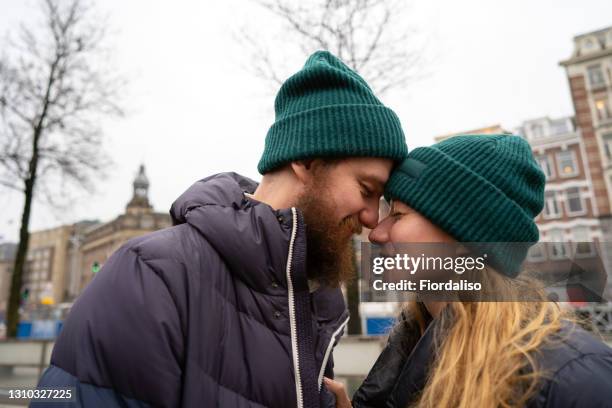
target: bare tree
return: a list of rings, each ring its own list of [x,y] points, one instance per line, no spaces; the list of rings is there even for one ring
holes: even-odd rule
[[[255,0],[256,3],[273,13],[282,22],[283,28],[280,34],[274,37],[279,40],[279,44],[264,44],[252,30],[245,29],[236,37],[252,53],[248,68],[258,77],[267,80],[276,88],[286,79],[281,58],[285,58],[288,50],[298,48],[304,56],[320,49],[328,50],[337,56],[362,75],[380,96],[393,89],[401,89],[422,73],[422,62],[424,55],[424,46],[418,38],[417,34],[419,30],[412,26],[407,19],[409,4],[408,0],[315,0],[303,1],[281,0]],[[269,51],[272,45],[275,49],[274,54]]]
[[[0,59],[0,186],[18,191],[24,198],[18,245],[13,271],[7,315],[7,332],[10,337],[15,337],[19,318],[20,294],[29,238],[29,225],[33,199],[46,191],[50,200],[70,184],[91,190],[93,176],[99,174],[108,163],[107,156],[101,151],[102,133],[100,119],[106,116],[123,114],[119,104],[119,91],[124,82],[104,68],[108,55],[104,44],[106,21],[95,15],[91,3],[81,0],[41,0],[43,25],[35,28],[22,25],[16,39],[9,42]]]

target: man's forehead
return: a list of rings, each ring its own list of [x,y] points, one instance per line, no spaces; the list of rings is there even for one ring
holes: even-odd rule
[[[392,166],[392,160],[369,158],[362,158],[354,163],[356,164],[360,177],[373,183],[385,185],[389,177]]]

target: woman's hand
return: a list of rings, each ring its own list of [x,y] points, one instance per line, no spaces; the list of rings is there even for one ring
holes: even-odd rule
[[[324,377],[324,383],[328,390],[334,394],[336,398],[336,408],[352,408],[352,405],[347,393],[346,389],[343,383]]]

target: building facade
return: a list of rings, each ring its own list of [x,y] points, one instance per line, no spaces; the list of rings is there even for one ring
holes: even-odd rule
[[[17,245],[13,243],[1,243],[0,246],[0,320],[4,320],[5,312],[6,312],[10,288],[11,285],[12,271],[14,265],[14,261],[16,253]]]
[[[596,216],[601,219],[604,232],[607,241],[612,241],[612,223],[610,203],[612,198],[612,81],[612,27],[592,32],[574,37],[574,51],[570,58],[560,63],[566,69],[573,103],[576,114],[576,123],[584,143],[587,163],[593,184],[594,197],[596,208]]]
[[[79,294],[81,290],[81,285],[83,272],[83,257],[81,249],[83,243],[88,232],[100,224],[100,221],[89,221],[88,220],[78,222],[74,224],[68,242],[68,260],[65,266],[67,275],[63,295],[63,302],[72,302]]]
[[[155,212],[149,202],[148,195],[149,183],[144,166],[140,166],[138,173],[133,182],[133,195],[126,207],[126,211],[110,222],[103,223],[93,220],[85,220],[72,224],[30,233],[29,246],[23,276],[21,295],[25,312],[34,311],[41,305],[53,305],[65,302],[72,302],[101,267],[109,256],[121,245],[130,239],[171,225],[170,214]],[[11,259],[8,243],[0,246],[0,315],[6,310],[11,282],[14,252]]]
[[[59,301],[63,298],[63,290],[65,286],[68,257],[68,244],[72,231],[73,225],[66,225],[58,227],[30,233],[28,249],[22,284],[22,297],[27,305],[52,304]]]
[[[536,219],[540,232],[540,240],[550,242],[567,243],[557,249],[565,256],[572,252],[572,248],[566,247],[572,243],[600,241],[602,237],[602,231],[592,178],[584,141],[581,136],[581,132],[576,128],[574,118],[568,117],[553,119],[545,117],[525,121],[515,132],[523,137],[530,143],[534,156],[546,176],[545,199],[544,209]]]
[[[162,213],[154,212],[148,197],[149,184],[144,165],[141,165],[137,175],[133,182],[133,195],[126,207],[125,213],[120,215],[112,221],[97,225],[87,230],[79,243],[80,282],[74,286],[71,295],[75,296],[82,291],[111,255],[124,243],[130,239],[153,231],[171,226],[171,219],[168,213]]]

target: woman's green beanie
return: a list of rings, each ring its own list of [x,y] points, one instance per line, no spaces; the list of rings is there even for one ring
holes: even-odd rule
[[[534,220],[543,208],[545,177],[534,158],[529,144],[522,137],[511,135],[464,135],[453,137],[431,146],[414,149],[408,156],[393,172],[386,186],[385,196],[389,199],[396,199],[407,204],[462,243],[482,243],[479,248],[486,249],[490,263],[501,272],[512,277],[518,274],[529,247],[539,239],[539,232]]]
[[[404,135],[398,118],[392,110],[384,106],[374,95],[367,83],[355,72],[330,53],[326,51],[318,51],[309,57],[302,69],[287,80],[281,87],[275,101],[275,122],[268,131],[263,154],[258,165],[259,173],[264,174],[286,163],[297,160],[310,158],[369,157],[384,157],[399,161],[407,156],[407,148]]]

